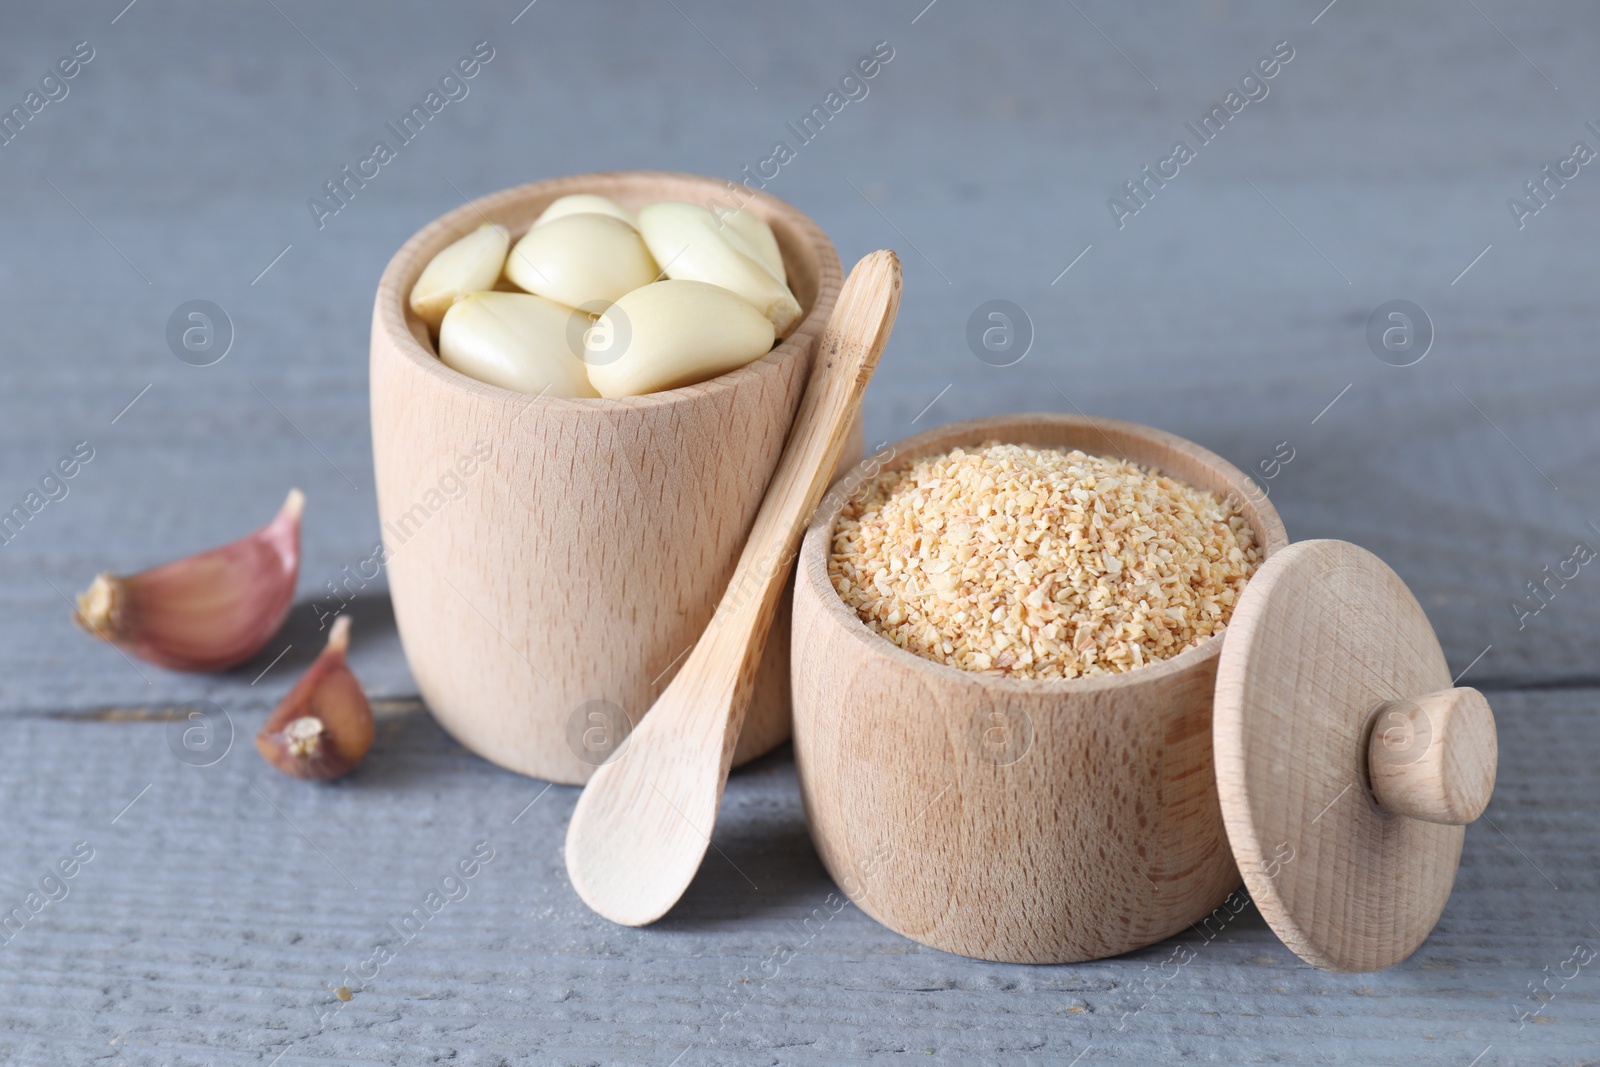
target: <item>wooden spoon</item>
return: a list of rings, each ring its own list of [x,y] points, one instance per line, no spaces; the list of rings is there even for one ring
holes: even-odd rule
[[[565,842],[566,869],[578,894],[596,912],[622,925],[639,926],[660,919],[680,898],[696,874],[707,849],[740,730],[775,609],[805,527],[819,503],[838,460],[848,430],[892,328],[901,292],[900,262],[892,251],[881,250],[864,257],[849,274],[819,346],[807,388],[784,450],[729,585],[712,620],[675,677],[615,756],[595,772],[575,807]]]

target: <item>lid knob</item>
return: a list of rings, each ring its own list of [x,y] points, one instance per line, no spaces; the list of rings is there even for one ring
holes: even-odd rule
[[[1485,697],[1474,688],[1460,687],[1432,692],[1413,699],[1386,702],[1374,712],[1368,749],[1368,770],[1374,800],[1390,813],[1445,825],[1466,825],[1476,820],[1487,807],[1496,777],[1497,739],[1493,715]]]

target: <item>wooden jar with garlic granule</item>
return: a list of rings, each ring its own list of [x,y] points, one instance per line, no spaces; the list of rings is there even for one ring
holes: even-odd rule
[[[799,557],[792,646],[795,747],[811,835],[830,873],[853,901],[884,924],[924,944],[965,955],[1008,962],[1066,962],[1116,955],[1163,939],[1212,913],[1241,880],[1223,826],[1214,779],[1211,714],[1222,627],[1255,563],[1289,543],[1278,514],[1243,473],[1212,453],[1168,433],[1111,420],[1055,415],[1016,415],[951,425],[897,444],[876,479],[840,482],[813,521]],[[1046,514],[1048,502],[996,488],[1019,465],[1070,515]],[[1041,546],[1038,516],[1063,520]],[[1086,453],[1071,462],[1038,449]]]

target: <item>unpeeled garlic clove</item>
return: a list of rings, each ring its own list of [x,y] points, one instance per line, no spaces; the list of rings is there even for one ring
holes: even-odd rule
[[[582,213],[565,216],[530,229],[513,247],[505,265],[505,274],[519,287],[555,302],[594,313],[627,292],[656,280],[660,272],[639,233],[627,222],[604,214]]]
[[[326,647],[315,662],[278,705],[255,737],[257,748],[268,763],[289,776],[307,780],[329,780],[351,772],[365,757],[374,739],[375,725],[368,698],[346,662],[350,625],[350,616],[340,616],[334,621]]]
[[[749,247],[759,262],[764,266],[778,279],[786,283],[786,270],[775,235],[766,221],[746,206],[734,211],[721,210],[716,215],[719,222],[739,236]]]
[[[603,397],[613,398],[659,391],[707,380],[756,360],[769,351],[775,338],[772,323],[751,305],[723,287],[695,281],[669,280],[647,285],[623,296],[602,314],[594,326],[594,333],[613,342],[614,358],[597,354],[588,364],[589,379]]]
[[[532,226],[537,227],[566,216],[587,213],[600,214],[618,218],[637,230],[637,217],[609,198],[593,194],[572,194],[553,201],[535,221]]]
[[[436,332],[449,307],[460,297],[470,293],[493,289],[500,278],[510,245],[509,235],[505,226],[486,224],[437,253],[423,270],[412,290],[409,300],[412,310]]]
[[[761,254],[730,226],[722,226],[708,209],[683,202],[667,201],[646,205],[640,212],[640,235],[669,279],[697,281],[726,288],[753,306],[772,322],[777,337],[785,337],[801,319],[802,309],[787,285],[761,262]]]
[[[101,573],[77,599],[76,622],[90,632],[151,663],[178,670],[213,671],[229,669],[251,658],[281,627],[290,607],[298,575],[303,492],[294,488],[270,524],[234,542],[127,577]]]
[[[573,346],[580,343],[590,321],[587,315],[538,296],[522,293],[484,292],[466,295],[447,312],[440,329],[439,352],[441,361],[458,371],[483,382],[524,393],[565,397],[595,397],[599,395],[589,382],[584,363]]]

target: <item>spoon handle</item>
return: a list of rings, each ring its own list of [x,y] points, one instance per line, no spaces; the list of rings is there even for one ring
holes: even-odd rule
[[[899,261],[891,251],[876,251],[861,260],[847,279],[818,348],[801,405],[735,571],[714,618],[667,687],[622,747],[595,774],[575,806],[566,837],[565,863],[577,894],[595,911],[621,924],[642,925],[659,919],[682,897],[704,858],[774,612],[804,527],[821,500],[866,386],[878,362],[897,311],[901,284]]]
[[[779,598],[803,533],[828,486],[864,392],[878,364],[897,313],[901,290],[901,266],[893,250],[878,250],[863,257],[849,273],[818,347],[807,386],[782,454],[731,579],[706,633],[712,640],[702,640],[693,652],[733,666],[728,660],[738,657],[732,714],[726,733],[727,756],[735,743]],[[743,648],[729,647],[720,638],[743,639]]]

